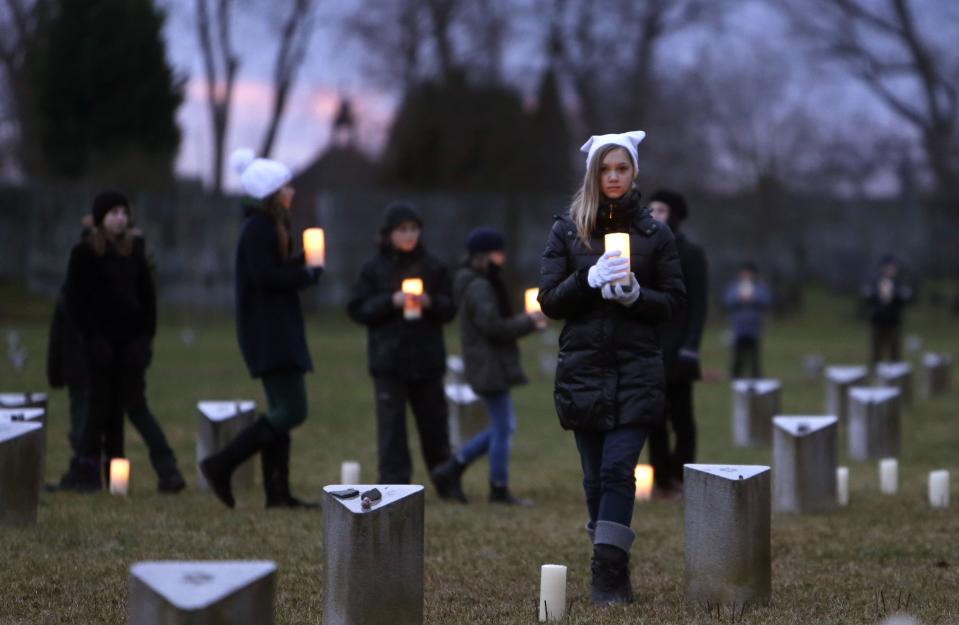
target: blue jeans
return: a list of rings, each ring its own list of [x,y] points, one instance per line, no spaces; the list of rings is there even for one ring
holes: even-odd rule
[[[583,483],[591,527],[595,527],[597,522],[606,521],[629,527],[631,523],[635,498],[635,468],[648,433],[647,428],[639,426],[622,426],[606,432],[594,432],[574,431],[575,439],[580,455],[584,478]]]
[[[488,452],[489,456],[489,481],[498,486],[505,486],[508,482],[508,466],[511,437],[516,428],[515,415],[509,391],[481,396],[486,406],[490,421],[490,426],[473,437],[457,454],[457,460],[462,464],[467,465]]]

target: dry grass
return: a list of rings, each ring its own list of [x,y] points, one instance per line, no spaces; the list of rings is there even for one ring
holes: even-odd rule
[[[466,507],[442,504],[431,491],[427,497],[426,621],[435,624],[534,623],[539,564],[553,562],[569,564],[570,623],[730,623],[734,616],[686,609],[683,603],[682,509],[678,503],[653,503],[637,506],[632,571],[638,602],[625,608],[595,610],[588,605],[589,546],[581,528],[584,517],[577,458],[571,435],[560,430],[551,407],[550,378],[537,372],[541,340],[532,337],[522,344],[533,383],[515,393],[519,419],[511,466],[513,489],[539,502],[533,509],[511,510],[486,505],[485,462],[467,472],[466,487],[474,502]],[[126,571],[134,561],[147,559],[264,558],[276,560],[280,569],[277,602],[277,623],[320,623],[323,585],[322,518],[320,513],[263,512],[260,491],[244,494],[233,513],[193,490],[172,498],[158,495],[143,445],[130,430],[127,445],[134,472],[130,498],[44,493],[36,527],[0,531],[0,624],[125,623]],[[852,463],[852,506],[834,514],[809,517],[773,517],[773,602],[768,608],[749,608],[737,623],[871,623],[902,604],[926,623],[959,623],[959,517],[955,511],[931,511],[925,503],[925,475],[931,468],[959,469],[959,392],[920,402],[905,412],[900,496],[880,497],[873,463]],[[375,467],[371,388],[365,370],[362,332],[334,313],[309,318],[310,344],[319,370],[307,380],[312,416],[294,437],[294,488],[299,494],[316,498],[323,485],[337,480],[341,460],[360,459],[366,477]],[[195,402],[202,398],[263,397],[259,386],[245,375],[228,318],[192,320],[165,314],[147,391],[189,478],[193,479]],[[805,352],[822,352],[829,362],[860,362],[865,356],[866,329],[852,317],[850,302],[811,294],[808,316],[770,323],[765,351],[767,373],[784,379],[784,411],[809,414],[821,411],[822,385],[804,378],[800,359]],[[14,372],[5,360],[0,367],[0,388],[45,389],[43,357],[50,304],[0,287],[0,329],[19,329],[32,356],[24,372]],[[741,450],[730,447],[728,384],[714,383],[697,386],[702,462],[770,462],[769,450]],[[942,310],[921,310],[912,313],[909,326],[930,344],[959,352],[957,323]],[[56,477],[67,463],[65,392],[52,393],[48,476]],[[711,368],[726,369],[719,324],[713,325],[705,340],[704,360]],[[178,338],[186,325],[196,328],[197,342],[188,348]],[[416,479],[426,478],[418,457]]]

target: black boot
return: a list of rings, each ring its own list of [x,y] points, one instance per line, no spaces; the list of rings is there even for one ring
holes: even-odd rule
[[[264,488],[266,496],[266,508],[297,508],[312,509],[319,508],[319,504],[311,502],[305,502],[293,496],[290,491],[289,484],[289,464],[291,441],[288,432],[277,432],[277,441],[264,447],[261,456],[261,460]]]
[[[166,494],[174,494],[178,493],[186,488],[186,483],[176,464],[175,458],[171,457],[168,463],[156,466],[158,477],[157,488],[159,493]]]
[[[535,505],[531,500],[520,498],[513,496],[506,485],[497,485],[491,482],[489,500],[490,503],[498,504],[522,506],[526,507]]]
[[[232,493],[231,484],[232,473],[241,464],[257,452],[265,447],[274,443],[277,439],[277,433],[265,418],[261,416],[252,424],[237,435],[226,448],[200,462],[200,469],[213,492],[222,502],[230,508],[235,507],[235,500]]]
[[[629,573],[629,557],[628,553],[615,546],[606,544],[595,544],[591,564],[592,575],[591,592],[591,600],[594,605],[601,606],[626,603],[631,603],[633,599]]]
[[[103,488],[101,469],[99,459],[95,458],[89,459],[73,456],[70,461],[68,469],[57,484],[49,484],[46,489],[51,492],[59,491],[96,492]]]
[[[467,465],[460,463],[454,454],[447,461],[435,467],[430,473],[431,478],[436,488],[439,495],[442,499],[448,499],[464,503],[468,503],[467,497],[462,489],[461,481],[461,477]]]

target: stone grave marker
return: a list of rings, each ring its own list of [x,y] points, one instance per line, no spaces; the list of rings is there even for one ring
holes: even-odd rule
[[[734,446],[742,447],[769,445],[772,437],[772,418],[780,411],[781,401],[781,381],[770,379],[741,379],[732,381],[732,434]]]
[[[274,593],[276,565],[269,561],[148,561],[134,564],[129,571],[128,621],[132,625],[271,625],[274,621]]]
[[[898,458],[900,451],[900,410],[899,405],[900,389],[890,387],[854,387],[849,389],[848,454],[851,459],[862,460],[893,457]]]
[[[768,605],[771,591],[770,500],[770,472],[768,466],[687,464],[684,469],[684,522],[685,588],[686,601],[691,605],[703,607],[719,605],[740,609],[748,605]]]
[[[223,449],[244,429],[255,421],[255,402],[250,400],[236,400],[232,401],[201,401],[197,403],[198,412],[196,454],[197,466],[197,489],[208,491],[209,486],[198,465],[201,461]],[[253,457],[234,471],[230,484],[234,490],[248,489],[254,485],[255,462]]]
[[[834,416],[778,416],[773,419],[774,426],[773,443],[773,510],[777,512],[794,513],[815,513],[833,510],[837,505],[838,419]]]
[[[22,526],[36,523],[41,483],[39,477],[39,471],[43,440],[42,433],[43,427],[40,423],[0,420],[0,526]]]
[[[837,417],[841,426],[846,423],[848,411],[848,401],[847,392],[850,387],[864,384],[869,370],[864,366],[830,366],[825,369],[825,405],[824,414],[833,415]]]
[[[952,356],[943,354],[927,353],[922,356],[922,394],[925,400],[945,392],[951,387],[951,372]]]
[[[424,488],[418,485],[333,485],[324,487],[323,516],[325,564],[324,585],[324,625],[422,625],[424,596]],[[360,495],[344,500],[333,494],[350,488],[362,493],[376,489],[382,496],[367,507]]]
[[[912,389],[913,369],[912,365],[908,362],[882,362],[877,364],[875,375],[875,382],[877,386],[886,386],[898,388],[901,392],[900,399],[903,405],[908,405],[912,403],[913,393]]]

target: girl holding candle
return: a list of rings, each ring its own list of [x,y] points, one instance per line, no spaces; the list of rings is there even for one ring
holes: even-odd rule
[[[443,338],[443,325],[451,321],[455,315],[450,276],[444,264],[426,251],[421,241],[422,219],[410,204],[394,203],[387,208],[376,256],[363,266],[348,303],[348,314],[355,321],[368,327],[368,368],[373,381],[376,404],[378,449],[378,482],[386,484],[408,484],[412,477],[412,465],[406,435],[406,403],[410,404],[415,418],[425,462],[430,472],[450,458],[447,406],[442,378],[445,371],[446,353]],[[444,483],[435,483],[439,496],[465,502],[465,497],[459,488],[447,488]],[[410,307],[418,308],[418,314],[409,314]]]
[[[434,481],[459,490],[461,475],[469,464],[483,455],[489,453],[490,502],[513,505],[531,505],[529,501],[514,497],[507,488],[510,444],[515,427],[515,417],[509,388],[528,382],[520,366],[517,340],[533,331],[545,329],[547,320],[541,312],[514,314],[507,288],[500,275],[505,258],[504,239],[500,233],[490,228],[478,228],[471,232],[467,240],[468,259],[455,276],[454,293],[457,307],[460,311],[460,333],[467,382],[485,403],[491,426],[468,441],[460,451],[431,473]]]
[[[299,291],[316,284],[323,270],[321,266],[306,266],[303,254],[294,255],[289,213],[294,193],[290,170],[278,161],[254,157],[252,151],[243,149],[231,154],[231,165],[237,172],[248,198],[236,256],[236,312],[237,334],[242,354],[252,377],[262,379],[268,406],[267,412],[241,433],[222,451],[202,461],[200,467],[212,490],[223,503],[232,508],[236,504],[231,489],[231,477],[234,470],[255,453],[260,452],[267,507],[316,507],[291,495],[289,483],[290,432],[307,418],[307,399],[303,374],[312,371],[312,362],[307,347]]]
[[[555,405],[562,427],[573,431],[584,475],[583,482],[589,519],[587,529],[593,542],[591,595],[594,604],[603,605],[632,601],[632,591],[629,576],[629,551],[635,535],[630,528],[635,498],[634,468],[649,432],[663,420],[665,381],[658,326],[686,305],[683,278],[674,238],[668,227],[655,221],[642,205],[634,184],[637,173],[637,147],[645,135],[643,131],[594,136],[581,148],[587,153],[585,178],[567,213],[555,219],[542,260],[539,300],[545,316],[566,321],[561,334],[554,394]],[[620,251],[603,251],[606,233],[629,233],[629,261]]]

